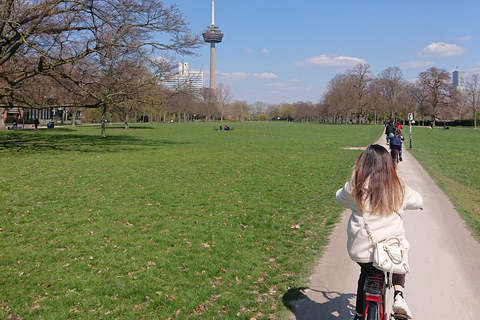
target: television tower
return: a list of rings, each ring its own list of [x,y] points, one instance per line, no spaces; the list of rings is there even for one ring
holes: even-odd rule
[[[210,93],[215,94],[215,44],[221,42],[224,34],[221,31],[215,24],[214,17],[214,0],[212,0],[212,22],[210,26],[203,32],[203,37],[205,42],[210,44]]]

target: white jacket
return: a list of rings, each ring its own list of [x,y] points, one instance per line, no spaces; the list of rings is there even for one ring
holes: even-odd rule
[[[347,247],[351,259],[360,263],[368,263],[373,261],[373,249],[364,226],[364,220],[359,210],[355,200],[351,192],[351,182],[347,182],[343,188],[338,190],[336,194],[336,200],[339,205],[347,209],[351,209],[352,213],[348,222],[347,232],[348,236]],[[402,218],[405,209],[418,209],[422,207],[423,203],[423,198],[418,192],[413,190],[406,186],[405,189],[405,198],[402,206],[399,211],[388,216],[373,216],[367,213],[365,215],[373,238],[376,242],[381,241],[391,236],[396,236],[400,238],[407,250],[411,247],[405,236],[405,232]]]

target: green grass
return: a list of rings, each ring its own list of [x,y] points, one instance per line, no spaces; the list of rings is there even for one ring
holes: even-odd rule
[[[475,237],[480,241],[480,159],[479,155],[480,135],[480,130],[476,130],[471,128],[451,127],[448,131],[441,128],[436,128],[432,130],[425,128],[413,128],[413,146],[412,153],[418,160],[443,191],[448,195],[458,211],[464,219]]]
[[[232,122],[235,131],[213,131],[220,123],[160,124],[133,125],[133,130],[125,131],[119,127],[107,126],[107,139],[100,139],[100,127],[57,128],[35,132],[24,130],[0,132],[1,181],[0,216],[0,318],[23,319],[235,319],[282,319],[288,312],[281,299],[290,289],[304,287],[314,265],[327,241],[327,237],[342,210],[334,203],[334,193],[350,176],[352,166],[361,151],[341,149],[368,145],[380,136],[382,128],[373,126],[334,126],[313,124]]]

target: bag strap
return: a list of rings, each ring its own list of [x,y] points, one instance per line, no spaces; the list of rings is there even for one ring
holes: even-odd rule
[[[366,219],[364,215],[365,214],[361,214],[362,217],[364,222],[364,226],[365,228],[370,241],[371,241],[372,245],[372,247],[375,246],[376,242],[373,239],[373,237],[368,224],[367,223]]]
[[[370,229],[365,216],[362,212],[361,215],[363,219],[365,228],[370,241],[371,241],[373,247],[374,246],[378,243],[378,242],[375,242],[374,240]],[[396,213],[401,217],[399,213],[397,211]],[[378,241],[381,242],[386,241],[384,240],[380,241]],[[393,238],[395,238],[394,236]]]

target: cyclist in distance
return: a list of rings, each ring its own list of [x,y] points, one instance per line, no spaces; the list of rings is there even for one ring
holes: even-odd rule
[[[393,120],[389,120],[386,126],[385,132],[386,138],[386,142],[388,146],[389,140],[389,135],[395,131],[396,127],[393,122]]]
[[[346,183],[344,187],[337,191],[336,198],[337,203],[344,208],[351,209],[351,214],[348,222],[347,233],[348,237],[347,247],[350,258],[359,264],[361,271],[358,282],[355,320],[363,320],[365,308],[363,298],[364,283],[367,275],[373,267],[373,247],[364,226],[364,220],[362,216],[368,217],[368,223],[371,231],[376,241],[381,241],[391,236],[395,236],[401,239],[406,250],[410,249],[410,245],[405,237],[405,232],[402,218],[406,209],[420,209],[423,204],[423,197],[417,192],[408,187],[397,175],[395,165],[391,158],[390,152],[381,145],[370,145],[359,157],[354,168],[351,180]],[[393,274],[393,284],[395,289],[393,310],[398,313],[405,314],[411,319],[411,313],[404,299],[403,292],[405,284],[405,274]]]
[[[391,154],[392,158],[394,158],[394,151],[397,150],[399,154],[399,161],[402,161],[402,143],[403,137],[398,129],[397,129],[392,133],[390,134],[389,138]]]

